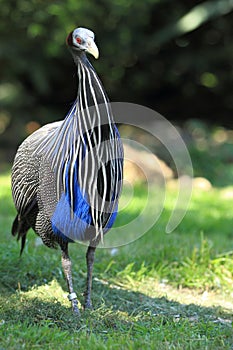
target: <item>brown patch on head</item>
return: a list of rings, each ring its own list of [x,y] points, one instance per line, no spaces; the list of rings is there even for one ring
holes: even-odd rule
[[[69,46],[73,46],[73,41],[72,34],[73,36],[73,31],[71,32],[70,33],[67,37],[66,40],[67,45]]]

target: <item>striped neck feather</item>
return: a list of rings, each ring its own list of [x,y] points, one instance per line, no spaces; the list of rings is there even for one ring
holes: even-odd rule
[[[66,193],[69,198],[72,216],[74,211],[77,183],[84,197],[88,199],[92,221],[96,231],[96,237],[100,235],[102,239],[104,227],[108,227],[108,223],[111,219],[113,213],[116,209],[119,195],[121,191],[122,169],[123,150],[118,131],[114,123],[110,104],[106,93],[94,69],[84,54],[75,58],[75,63],[77,64],[79,83],[78,87],[77,98],[65,119],[59,128],[58,128],[42,142],[39,148],[44,157],[51,165],[55,177],[57,202],[61,199],[62,193]],[[78,163],[78,175],[75,171]],[[67,182],[67,174],[70,175]],[[78,176],[78,179],[73,177]]]

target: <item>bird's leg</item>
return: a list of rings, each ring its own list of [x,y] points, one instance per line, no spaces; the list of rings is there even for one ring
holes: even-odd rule
[[[87,269],[87,273],[86,290],[84,294],[85,298],[85,302],[84,307],[86,309],[91,309],[92,307],[91,297],[92,281],[92,274],[93,270],[94,258],[96,247],[96,245],[93,245],[93,246],[90,244],[87,250],[86,257]]]
[[[69,293],[68,298],[71,302],[73,311],[78,314],[79,314],[78,303],[77,296],[75,292],[74,292],[72,279],[71,264],[72,266],[71,261],[68,252],[68,244],[64,247],[62,247],[62,265],[65,276],[67,282]]]

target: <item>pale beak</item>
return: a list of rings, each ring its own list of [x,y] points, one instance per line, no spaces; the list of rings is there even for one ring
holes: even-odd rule
[[[99,51],[98,48],[95,43],[94,40],[90,39],[89,38],[88,47],[86,51],[87,52],[93,56],[94,56],[95,59],[98,59],[99,55]]]

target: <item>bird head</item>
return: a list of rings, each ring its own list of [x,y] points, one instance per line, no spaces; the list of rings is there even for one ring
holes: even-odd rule
[[[92,55],[97,59],[99,56],[99,51],[94,41],[94,33],[90,30],[85,28],[79,27],[81,28],[77,28],[70,33],[67,38],[67,44],[69,48],[73,51],[78,52],[86,52]]]

